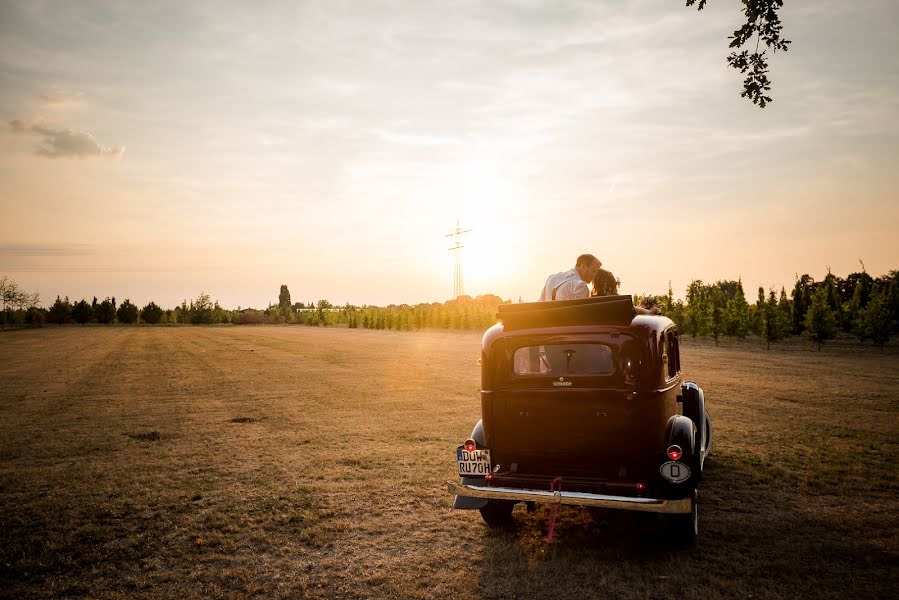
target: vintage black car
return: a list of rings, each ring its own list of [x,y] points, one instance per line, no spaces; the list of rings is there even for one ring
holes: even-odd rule
[[[695,382],[683,381],[676,324],[664,316],[637,315],[630,295],[499,306],[498,322],[483,335],[481,362],[481,418],[467,440],[455,450],[461,482],[448,482],[449,492],[455,495],[454,509],[478,509],[488,526],[499,526],[511,520],[514,503],[552,503],[667,514],[682,541],[694,543],[698,532],[698,488],[711,441],[711,427],[702,389]]]

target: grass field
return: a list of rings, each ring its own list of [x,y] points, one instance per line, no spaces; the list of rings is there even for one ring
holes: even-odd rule
[[[70,327],[0,333],[0,594],[5,597],[178,598],[244,597],[563,598],[614,597],[655,598],[882,598],[899,595],[899,480],[896,467],[899,444],[898,355],[850,345],[818,352],[798,343],[767,350],[753,343],[722,345],[685,340],[681,352],[686,374],[703,385],[716,433],[702,488],[698,548],[678,551],[660,523],[619,517],[600,528],[584,510],[562,508],[553,545],[544,540],[548,511],[516,512],[512,530],[488,531],[476,512],[453,511],[443,482],[454,477],[454,449],[479,418],[478,377],[479,333],[412,333],[295,327],[132,328]]]

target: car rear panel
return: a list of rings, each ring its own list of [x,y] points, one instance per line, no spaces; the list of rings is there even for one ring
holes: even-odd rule
[[[658,452],[667,417],[664,394],[657,394],[640,383],[640,364],[643,353],[633,337],[616,331],[608,331],[575,336],[511,336],[492,347],[491,363],[496,370],[492,377],[493,388],[482,393],[482,409],[486,442],[491,451],[492,461],[500,476],[543,479],[559,476],[611,482],[647,479],[654,464],[653,455]],[[602,375],[538,376],[517,377],[511,364],[516,350],[525,347],[547,347],[552,343],[562,347],[583,348],[577,344],[605,344],[614,354],[614,369]]]

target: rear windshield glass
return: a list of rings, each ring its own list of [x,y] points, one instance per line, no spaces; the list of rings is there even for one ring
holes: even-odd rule
[[[513,357],[513,371],[515,375],[536,375],[553,376],[576,375],[607,375],[613,373],[614,367],[612,351],[609,347],[601,344],[579,344],[562,344],[522,347],[515,350]]]

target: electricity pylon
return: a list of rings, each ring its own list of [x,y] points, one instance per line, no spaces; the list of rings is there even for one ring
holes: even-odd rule
[[[455,231],[444,237],[453,237],[453,246],[448,249],[451,252],[455,252],[454,294],[454,299],[464,294],[463,279],[462,262],[461,251],[464,247],[461,242],[461,235],[473,230],[469,229],[462,230],[457,220]]]

